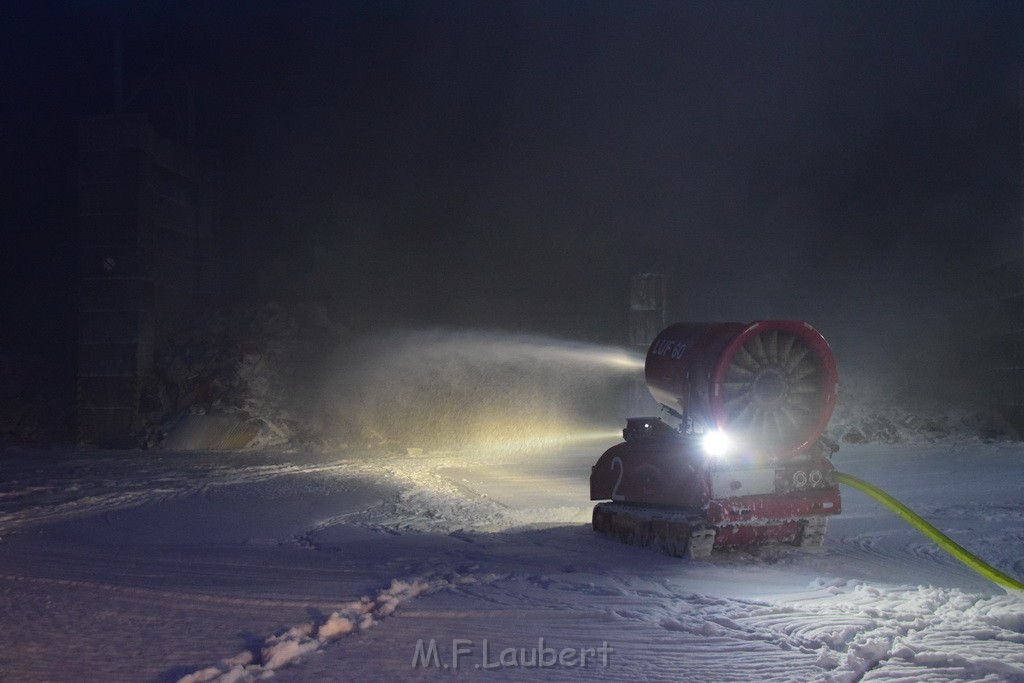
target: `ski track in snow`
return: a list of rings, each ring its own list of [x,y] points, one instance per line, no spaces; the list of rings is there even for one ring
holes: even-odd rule
[[[76,473],[72,479],[44,485],[25,486],[20,480],[7,481],[0,484],[0,536],[42,523],[130,507],[164,498],[206,492],[210,487],[236,485],[262,481],[289,474],[312,474],[346,470],[344,465],[298,465],[297,464],[250,466],[237,468],[221,466],[204,470],[189,470],[170,476],[146,477],[147,469],[142,470],[143,479],[133,478],[104,479],[99,483],[79,481],[78,477],[87,476],[86,472]],[[29,505],[22,504],[27,499],[35,501]]]
[[[217,612],[217,622],[230,623],[232,613],[277,612],[306,608],[314,616],[253,635],[246,646],[181,675],[180,682],[384,678],[428,680],[452,673],[514,679],[576,680],[825,681],[1024,681],[1024,599],[985,584],[890,514],[844,493],[844,515],[831,521],[824,552],[808,553],[785,547],[718,555],[699,563],[676,560],[649,549],[624,547],[590,533],[586,475],[601,449],[592,449],[562,475],[530,475],[556,491],[545,499],[496,468],[495,457],[445,453],[434,457],[362,457],[339,461],[290,462],[286,454],[276,463],[192,466],[189,458],[161,458],[91,487],[82,474],[27,468],[0,485],[0,531],[17,536],[42,525],[63,525],[98,514],[104,525],[118,525],[141,510],[157,516],[191,500],[219,502],[229,487],[253,487],[261,482],[330,478],[350,482],[387,482],[389,489],[358,510],[309,516],[303,528],[267,541],[280,552],[308,552],[329,558],[339,572],[362,567],[356,583],[377,585],[376,592],[333,593],[328,569],[302,574],[287,564],[258,571],[244,562],[166,560],[169,588],[150,585],[165,569],[154,559],[140,559],[137,571],[114,572],[114,560],[71,548],[66,559],[84,578],[45,577],[32,569],[58,556],[49,548],[0,565],[0,583],[8,593],[27,590],[58,595],[70,591],[167,606],[182,602]],[[967,547],[974,547],[1001,569],[1021,575],[1024,513],[1012,482],[1024,468],[1007,459],[999,482],[978,479],[976,502],[929,500],[915,508]],[[571,647],[609,642],[615,649],[608,667],[508,667],[454,672],[409,666],[417,638],[488,638],[503,646],[528,647],[539,635]],[[286,590],[257,597],[244,591],[245,578],[264,584],[283,573],[293,580]],[[206,579],[218,572],[240,584],[204,592],[188,589],[189,575]],[[894,448],[854,449],[852,464],[878,468]],[[42,658],[23,657],[22,680],[53,678]],[[374,539],[372,559],[351,555],[367,539]],[[509,467],[539,467],[535,461],[508,456]],[[20,659],[8,655],[0,665],[17,673]],[[950,458],[948,452],[932,447],[931,458]],[[12,610],[13,622],[32,617]]]
[[[338,609],[319,622],[309,622],[266,637],[262,642],[257,652],[246,650],[223,660],[219,666],[209,666],[182,677],[178,683],[202,683],[213,680],[219,683],[253,681],[270,676],[277,670],[343,636],[368,630],[393,614],[399,605],[426,593],[435,592],[449,586],[476,582],[474,577],[458,577],[454,579],[419,580],[409,581],[393,580],[388,588],[380,590],[374,598],[364,596]]]

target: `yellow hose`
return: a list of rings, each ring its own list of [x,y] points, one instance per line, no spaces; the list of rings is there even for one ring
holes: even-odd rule
[[[1023,583],[991,566],[956,543],[907,507],[880,489],[856,477],[838,471],[833,474],[837,481],[857,489],[873,497],[919,530],[965,565],[984,577],[1005,588],[1020,591],[1024,590]]]

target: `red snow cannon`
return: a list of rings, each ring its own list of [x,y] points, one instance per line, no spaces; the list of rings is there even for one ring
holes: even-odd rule
[[[748,325],[737,323],[678,323],[667,328],[656,337],[647,354],[645,368],[647,386],[656,400],[671,413],[687,421],[687,429],[703,432],[714,430],[746,438],[749,446],[772,457],[787,459],[805,450],[823,433],[834,407],[837,381],[836,365],[830,348],[824,338],[807,323],[796,321],[763,321]]]
[[[648,388],[662,407],[662,415],[627,419],[623,442],[609,449],[591,470],[591,500],[605,501],[594,508],[594,529],[633,545],[659,544],[673,555],[707,556],[712,549],[785,542],[807,547],[822,545],[827,516],[840,513],[840,497],[829,458],[838,446],[822,437],[836,402],[837,372],[832,352],[822,335],[807,323],[796,321],[760,321],[753,323],[677,323],[657,335],[646,354],[645,375]]]

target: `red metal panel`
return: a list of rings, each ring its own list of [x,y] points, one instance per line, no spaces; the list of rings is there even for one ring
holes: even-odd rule
[[[769,495],[713,500],[708,504],[707,513],[708,522],[716,525],[732,523],[747,523],[772,520],[783,521],[840,514],[841,510],[840,494],[838,488],[820,490],[799,495]]]

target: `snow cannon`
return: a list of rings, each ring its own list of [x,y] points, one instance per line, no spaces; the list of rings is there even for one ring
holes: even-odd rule
[[[685,421],[687,430],[705,433],[713,430],[746,440],[747,447],[781,459],[788,459],[807,449],[824,432],[835,403],[837,376],[835,361],[826,340],[807,323],[796,321],[764,321],[747,325],[736,323],[695,324],[681,323],[670,326],[656,337],[646,356],[645,378],[652,395],[672,417]]]
[[[650,392],[663,408],[659,416],[629,418],[623,432],[624,442],[610,448],[593,467],[590,480],[591,500],[603,501],[594,508],[593,527],[597,531],[633,545],[658,545],[674,556],[707,557],[713,550],[771,543],[790,543],[808,548],[822,545],[827,517],[841,512],[839,492],[830,458],[839,446],[822,437],[836,402],[837,368],[829,344],[811,325],[800,321],[760,321],[752,323],[677,323],[663,330],[653,341],[646,356],[645,379]]]

